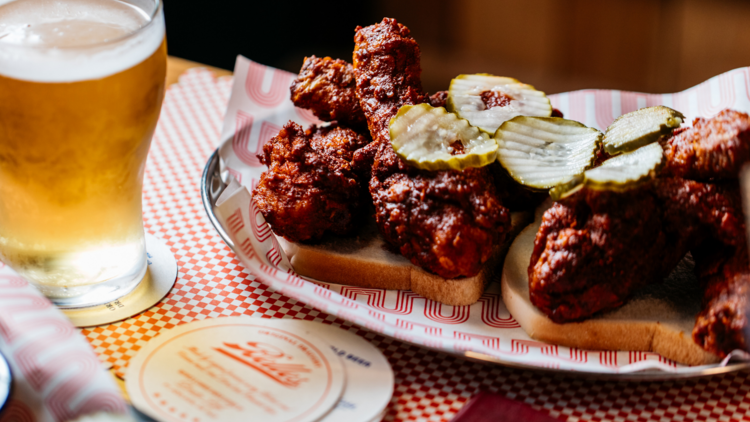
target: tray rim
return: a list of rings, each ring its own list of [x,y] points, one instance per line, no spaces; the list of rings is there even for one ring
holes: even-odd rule
[[[649,370],[645,371],[625,373],[606,373],[582,371],[536,366],[507,361],[496,357],[477,352],[469,351],[459,352],[411,342],[383,333],[378,334],[420,347],[480,363],[498,365],[511,368],[551,374],[585,378],[589,379],[619,381],[671,381],[685,379],[692,379],[750,370],[750,362],[731,363],[723,366],[719,364],[698,366],[694,372],[674,372]],[[208,218],[221,238],[229,248],[236,252],[234,243],[220,223],[215,213],[216,201],[223,192],[226,186],[221,177],[219,147],[209,156],[201,177],[200,186],[201,199]],[[270,282],[263,273],[243,265],[250,273],[270,288]],[[363,328],[366,328],[355,321],[346,320]]]

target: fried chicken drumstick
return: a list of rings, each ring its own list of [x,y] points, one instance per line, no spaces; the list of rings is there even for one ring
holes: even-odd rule
[[[429,98],[422,89],[419,47],[407,28],[392,19],[385,18],[381,23],[357,30],[355,37],[354,68],[356,77],[356,92],[368,123],[374,143],[358,152],[360,162],[372,161],[372,172],[369,186],[376,212],[376,221],[387,243],[417,266],[446,278],[476,275],[492,254],[494,247],[502,242],[510,226],[509,212],[501,203],[488,170],[484,168],[459,171],[421,171],[409,166],[395,154],[391,145],[388,125],[401,106],[429,102]]]

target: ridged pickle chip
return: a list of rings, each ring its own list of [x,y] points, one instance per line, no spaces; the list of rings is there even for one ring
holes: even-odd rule
[[[670,134],[683,123],[685,117],[680,112],[664,106],[656,106],[641,109],[618,117],[607,129],[604,137],[603,144],[606,152],[612,155],[624,152],[628,152],[657,141],[661,136]]]
[[[447,109],[466,119],[473,125],[488,133],[493,134],[503,122],[520,115],[528,116],[549,117],[552,112],[552,107],[544,92],[536,90],[533,86],[522,83],[514,78],[502,77],[486,74],[470,74],[458,76],[452,80],[449,89],[447,104]]]
[[[546,189],[568,181],[573,177],[580,174],[593,165],[602,135],[600,131],[575,121],[554,117],[537,117],[517,116],[503,123],[493,136],[498,144],[498,160],[501,164],[516,181],[528,187],[539,189]]]
[[[601,166],[585,171],[582,175],[576,176],[569,181],[561,184],[550,190],[550,196],[555,200],[561,199],[571,195],[583,187],[600,190],[624,191],[639,186],[643,183],[651,180],[655,177],[663,163],[663,148],[657,143],[652,143],[628,153],[621,154],[604,161]]]
[[[392,146],[397,154],[411,165],[424,170],[462,170],[469,167],[482,167],[496,160],[497,144],[492,138],[453,113],[449,113],[442,107],[434,108],[427,104],[402,106],[395,117],[391,119],[389,127]]]

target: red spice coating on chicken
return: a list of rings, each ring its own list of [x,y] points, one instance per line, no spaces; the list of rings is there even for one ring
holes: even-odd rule
[[[744,244],[737,247],[728,247],[714,241],[703,244],[693,252],[696,262],[696,272],[705,289],[703,300],[704,308],[698,316],[692,333],[694,341],[704,349],[721,357],[736,349],[748,350],[748,314],[750,303],[750,267],[748,263],[748,250]]]
[[[665,152],[666,166],[661,173],[666,176],[673,176],[697,180],[720,179],[736,179],[743,164],[750,161],[750,117],[745,113],[732,110],[723,110],[711,119],[698,118],[694,120],[692,128],[677,130],[673,136],[660,141]]]
[[[313,126],[305,132],[297,123],[289,122],[277,135],[264,145],[263,152],[258,158],[269,167],[261,176],[260,182],[253,192],[253,200],[275,233],[296,242],[317,240],[327,231],[342,235],[349,234],[353,229],[364,200],[359,180],[351,165],[353,152],[367,143],[368,139],[347,128],[333,126],[325,128]]]
[[[309,109],[320,119],[324,121],[334,121],[356,127],[365,125],[365,118],[355,92],[355,79],[353,70],[351,65],[345,61],[328,57],[322,58],[312,56],[305,58],[301,71],[290,87],[292,101],[297,107]]]
[[[494,247],[502,242],[510,226],[509,212],[501,203],[487,168],[458,171],[422,171],[409,166],[395,154],[390,143],[388,125],[401,106],[428,102],[429,98],[422,89],[419,46],[409,35],[409,30],[392,19],[385,18],[380,24],[358,29],[355,38],[354,67],[357,80],[357,94],[367,119],[374,143],[356,154],[355,162],[365,163],[372,159],[370,190],[376,212],[376,221],[387,243],[417,266],[446,278],[476,275],[492,254]]]
[[[655,198],[644,188],[621,192],[599,191],[585,188],[568,199],[556,203],[546,211],[536,237],[528,271],[531,302],[552,320],[559,323],[577,321],[601,312],[621,306],[636,289],[660,280],[664,272],[662,268],[663,252],[667,246],[667,235],[663,232]]]

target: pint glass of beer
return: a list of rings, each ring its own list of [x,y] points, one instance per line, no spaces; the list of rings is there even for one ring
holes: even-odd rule
[[[28,280],[59,306],[70,308],[86,307],[110,302],[131,292],[144,276],[147,268],[141,202],[145,162],[164,96],[166,65],[165,27],[160,0],[0,0],[0,259]]]

